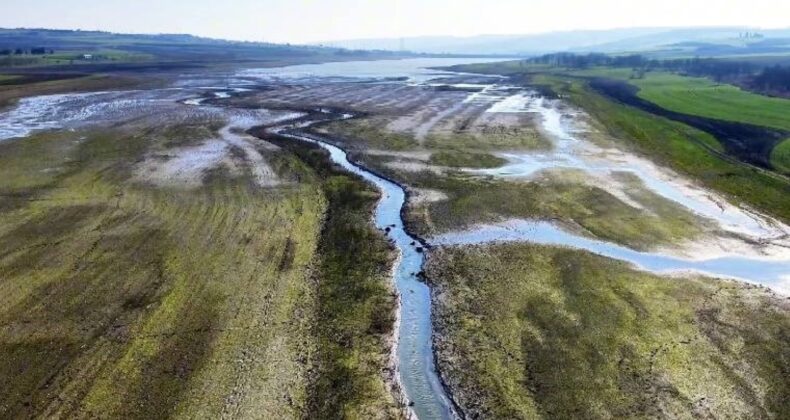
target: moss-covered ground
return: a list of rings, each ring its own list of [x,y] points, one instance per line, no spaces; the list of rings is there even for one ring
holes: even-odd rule
[[[319,411],[328,417],[369,418],[369,413],[398,413],[384,376],[394,300],[386,274],[393,255],[382,236],[376,233],[368,216],[376,195],[357,180],[336,172],[325,180],[292,152],[263,150],[281,178],[290,181],[277,188],[260,188],[249,173],[233,173],[221,165],[206,173],[198,188],[157,187],[135,181],[136,165],[152,150],[159,152],[216,134],[213,127],[155,127],[147,129],[121,127],[44,133],[0,143],[0,383],[0,417],[109,418],[302,418]],[[346,255],[349,246],[360,251]]]
[[[439,369],[468,418],[786,418],[790,413],[786,375],[790,365],[790,312],[787,301],[757,288],[730,281],[701,278],[665,278],[633,270],[626,264],[580,251],[521,244],[443,248],[431,251],[426,273],[434,288],[435,319]]]

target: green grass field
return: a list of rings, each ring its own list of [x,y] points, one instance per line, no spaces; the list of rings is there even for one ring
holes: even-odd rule
[[[771,160],[772,164],[776,166],[777,170],[782,171],[790,176],[790,139],[787,139],[774,148],[771,155]]]
[[[684,279],[663,278],[633,270],[623,263],[579,251],[522,244],[483,247],[443,248],[430,252],[427,275],[436,288],[434,296],[440,370],[468,418],[694,418],[698,417],[783,418],[790,415],[790,406],[786,398],[790,390],[785,374],[790,367],[790,349],[786,344],[790,321],[787,301],[736,282],[700,278]]]
[[[631,69],[601,69],[570,73],[577,75],[611,77],[626,80],[640,89],[638,96],[670,110],[687,114],[732,121],[786,130],[790,130],[790,99],[774,98],[748,92],[730,84],[719,84],[709,79],[683,76],[664,72],[646,72],[643,78],[630,78]]]

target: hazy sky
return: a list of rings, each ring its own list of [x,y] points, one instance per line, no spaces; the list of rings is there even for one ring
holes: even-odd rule
[[[575,29],[602,29],[639,26],[694,26],[741,25],[771,28],[790,26],[790,0],[454,0],[322,0],[0,0],[0,27],[36,27],[107,30],[116,32],[183,33],[230,39],[302,43],[340,39],[434,35],[520,34]]]

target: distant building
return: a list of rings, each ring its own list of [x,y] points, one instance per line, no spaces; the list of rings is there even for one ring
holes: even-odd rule
[[[91,60],[93,59],[93,55],[91,54],[83,54],[82,58],[86,60]]]

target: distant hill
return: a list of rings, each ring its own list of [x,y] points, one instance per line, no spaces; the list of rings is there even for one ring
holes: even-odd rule
[[[353,59],[385,58],[406,55],[390,51],[362,51],[342,48],[253,42],[242,42],[198,37],[184,34],[162,34],[158,35],[136,34],[123,34],[95,31],[32,29],[0,29],[0,67],[28,68],[32,67],[105,66],[121,67],[155,62],[186,65],[256,62],[267,62],[273,65],[307,62],[338,61]]]
[[[471,54],[534,55],[565,51],[584,52],[588,51],[607,52],[662,50],[674,44],[693,42],[705,43],[705,47],[721,44],[731,46],[746,45],[775,38],[790,38],[790,29],[780,30],[765,30],[743,27],[679,28],[663,28],[657,27],[602,30],[589,30],[520,35],[485,35],[469,37],[416,37],[400,39],[368,39],[335,41],[322,43],[333,47],[375,49],[395,51],[402,49],[423,53]],[[746,38],[746,34],[760,37]]]

